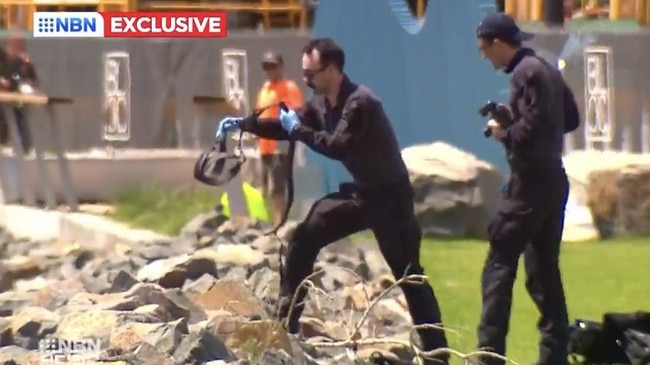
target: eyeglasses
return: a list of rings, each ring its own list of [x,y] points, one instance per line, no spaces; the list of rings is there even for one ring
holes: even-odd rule
[[[307,69],[303,69],[303,76],[308,79],[311,79],[317,74],[324,71],[328,66],[329,65],[327,65],[317,69],[313,70]]]

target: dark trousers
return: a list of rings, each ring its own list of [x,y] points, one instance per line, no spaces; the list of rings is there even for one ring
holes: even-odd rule
[[[281,288],[281,297],[285,300],[280,309],[280,318],[287,318],[288,298],[293,297],[302,280],[312,273],[313,267],[320,250],[331,243],[368,228],[372,230],[382,253],[394,276],[399,279],[406,274],[424,274],[419,262],[421,231],[413,210],[413,197],[410,185],[406,184],[378,190],[374,192],[362,191],[350,184],[343,184],[338,192],[327,195],[316,202],[311,208],[304,221],[300,223],[288,245],[286,259]],[[431,286],[426,284],[406,284],[401,286],[408,304],[410,314],[415,324],[441,324],[441,315],[438,302]],[[443,330],[427,329],[419,332],[423,347],[429,350],[448,346]],[[294,333],[298,331],[298,319],[304,309],[304,305],[297,305],[288,321],[288,329]],[[303,302],[307,291],[302,289],[297,294],[296,303]]]
[[[523,252],[526,276],[526,289],[540,312],[537,327],[541,334],[538,365],[567,365],[568,327],[568,317],[564,292],[559,266],[560,245],[563,231],[564,213],[569,190],[568,181],[564,170],[560,169],[554,176],[547,176],[544,183],[537,179],[523,179],[516,175],[512,176],[502,197],[501,207],[489,225],[490,247],[482,275],[482,295],[483,307],[478,332],[479,348],[487,349],[501,355],[505,355],[512,299],[512,291],[516,276],[519,257]],[[504,364],[504,361],[486,358],[481,363],[490,364]]]
[[[0,144],[6,144],[9,140],[11,135],[8,118],[12,116],[7,116],[5,112],[13,112],[13,116],[15,119],[24,154],[32,150],[32,140],[26,116],[26,111],[24,107],[13,107],[11,108],[0,105]]]

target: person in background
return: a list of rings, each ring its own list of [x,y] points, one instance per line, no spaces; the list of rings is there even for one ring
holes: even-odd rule
[[[19,91],[19,83],[28,83],[35,87],[39,87],[39,78],[28,54],[25,49],[24,39],[19,32],[14,31],[9,38],[4,54],[0,59],[0,90],[16,92]],[[29,153],[32,148],[32,141],[26,114],[27,111],[25,105],[14,105],[13,110],[19,133],[24,153]],[[7,124],[6,116],[3,109],[0,113],[0,135],[2,142],[6,143],[9,130]]]
[[[287,199],[287,187],[286,183],[289,166],[292,162],[287,155],[288,149],[288,141],[278,141],[264,138],[260,138],[258,147],[260,154],[260,166],[261,186],[265,199],[271,203],[270,211],[274,223],[278,224],[281,219]],[[262,67],[266,76],[266,81],[258,92],[256,107],[261,108],[283,101],[290,108],[299,108],[302,104],[303,98],[300,89],[295,82],[284,77],[284,65],[282,56],[275,52],[268,52],[263,55]],[[279,107],[273,106],[260,115],[261,120],[278,120],[279,114]]]

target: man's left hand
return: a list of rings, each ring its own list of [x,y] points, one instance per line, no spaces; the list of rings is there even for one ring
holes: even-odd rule
[[[294,110],[290,110],[286,113],[284,110],[280,110],[279,118],[282,126],[285,131],[290,134],[294,131],[296,127],[300,124],[300,120],[297,114]]]
[[[490,128],[492,132],[492,136],[495,140],[499,141],[503,140],[506,134],[506,132],[496,120],[492,119],[490,119],[487,124],[488,128]]]

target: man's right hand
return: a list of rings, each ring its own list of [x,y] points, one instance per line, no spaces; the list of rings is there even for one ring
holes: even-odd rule
[[[222,119],[219,123],[216,134],[215,136],[216,140],[220,140],[224,138],[226,133],[240,128],[240,123],[242,120],[242,118],[236,117],[227,117]]]
[[[4,78],[0,77],[0,88],[9,88],[11,84],[10,81]]]

